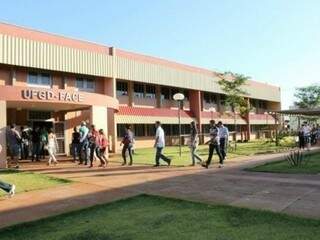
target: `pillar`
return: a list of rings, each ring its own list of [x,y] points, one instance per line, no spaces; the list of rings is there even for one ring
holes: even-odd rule
[[[96,126],[96,128],[97,130],[102,129],[107,133],[108,127],[108,111],[106,107],[104,106],[96,106],[94,105],[90,107],[90,123],[91,123]]]
[[[107,129],[106,134],[108,136],[110,144],[111,152],[116,152],[118,147],[117,140],[117,135],[116,114],[114,109],[107,109],[107,112],[105,118],[106,127],[103,129]],[[104,90],[104,94],[108,95],[108,96],[116,98],[116,80],[115,78],[111,78],[109,79],[105,79]]]
[[[201,135],[202,131],[202,121],[201,117],[202,107],[202,101],[201,92],[196,90],[191,90],[190,89],[189,94],[190,110],[192,111],[196,119],[198,126],[199,132]],[[200,140],[201,144],[203,142],[203,138],[201,137],[200,136]]]
[[[6,142],[6,134],[7,116],[6,109],[7,109],[6,105],[6,101],[4,101],[0,100],[0,140],[1,149],[0,156],[0,168],[6,168],[7,166],[7,159]]]
[[[133,85],[134,85],[132,81],[128,81],[128,106],[132,107],[134,104],[133,94],[134,90],[133,87],[134,89]]]
[[[157,85],[156,88],[156,106],[157,108],[161,108],[161,86]]]

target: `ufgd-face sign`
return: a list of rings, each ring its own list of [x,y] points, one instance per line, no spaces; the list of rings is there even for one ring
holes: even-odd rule
[[[51,90],[46,90],[40,89],[42,90],[34,89],[24,89],[21,94],[23,99],[30,100],[56,101],[69,102],[73,102],[75,103],[84,101],[84,97],[81,93],[77,92],[69,92],[63,91],[55,92]]]

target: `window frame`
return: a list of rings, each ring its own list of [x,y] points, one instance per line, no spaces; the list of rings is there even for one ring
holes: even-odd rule
[[[27,75],[27,86],[31,87],[46,88],[52,88],[52,78],[51,74],[44,72],[29,71]],[[49,79],[49,84],[43,84],[42,79],[42,77],[46,74]],[[30,79],[30,75],[36,76],[36,83],[34,82],[31,83]]]
[[[76,89],[77,87],[78,91],[91,92],[95,92],[96,90],[96,86],[95,79],[86,78],[82,77],[77,77],[76,80]],[[93,86],[92,88],[90,87],[89,89],[88,85],[88,82],[92,82]],[[79,87],[78,84],[78,82],[83,82],[83,87]]]

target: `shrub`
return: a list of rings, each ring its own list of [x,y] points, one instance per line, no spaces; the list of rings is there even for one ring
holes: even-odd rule
[[[295,138],[294,136],[287,136],[282,138],[281,138],[279,142],[280,146],[287,147],[294,147],[296,145]]]
[[[294,150],[296,151],[291,151],[286,157],[287,162],[293,167],[300,167],[304,165],[307,165],[308,161],[310,157],[311,156],[306,156],[303,151],[298,150]]]

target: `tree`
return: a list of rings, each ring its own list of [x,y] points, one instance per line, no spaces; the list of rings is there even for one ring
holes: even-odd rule
[[[320,107],[320,86],[319,84],[315,84],[310,86],[298,88],[296,90],[295,96],[297,99],[296,103],[294,104],[300,108],[313,108]]]
[[[222,75],[221,76],[221,80],[217,81],[220,86],[222,90],[226,95],[225,102],[226,105],[230,106],[232,111],[234,114],[234,123],[235,135],[237,132],[236,133],[237,124],[237,117],[236,113],[239,112],[242,117],[246,116],[250,109],[248,101],[246,101],[245,96],[249,94],[242,88],[247,84],[247,81],[251,78],[240,74],[233,73],[229,72],[227,72]],[[235,150],[236,148],[236,140],[235,142]]]

